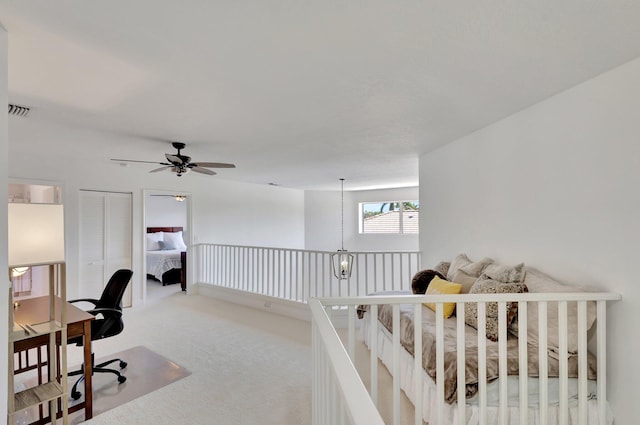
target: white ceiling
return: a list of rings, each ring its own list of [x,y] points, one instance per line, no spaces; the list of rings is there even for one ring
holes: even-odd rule
[[[221,1],[117,0],[105,1],[67,0],[1,0],[0,21],[9,32],[9,101],[34,108],[26,122],[15,127],[25,141],[31,126],[49,124],[102,131],[112,136],[112,146],[99,146],[105,139],[86,140],[81,146],[73,146],[77,158],[99,149],[105,162],[114,157],[160,161],[173,140],[187,142],[186,154],[199,161],[236,162],[236,170],[221,170],[216,177],[196,175],[192,178],[218,178],[306,189],[338,189],[340,176],[347,179],[345,188],[397,187],[418,184],[418,156],[470,133],[625,62],[640,56],[640,2],[583,0],[489,1],[347,1],[237,0]],[[146,171],[152,164],[135,164]],[[116,140],[126,141],[126,151]]]

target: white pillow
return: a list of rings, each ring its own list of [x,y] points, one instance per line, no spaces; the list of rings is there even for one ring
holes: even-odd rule
[[[161,248],[159,242],[163,240],[163,233],[165,232],[156,232],[154,233],[148,233],[146,236],[146,240],[147,250],[150,251],[154,251],[161,250]]]
[[[184,242],[182,234],[182,231],[177,231],[179,232],[164,233],[164,241],[165,249],[176,249],[182,251],[186,251],[187,247]]]

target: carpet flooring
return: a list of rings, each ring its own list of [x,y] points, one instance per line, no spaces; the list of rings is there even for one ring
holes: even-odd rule
[[[179,292],[142,307],[129,309],[124,311],[125,329],[119,336],[96,342],[93,347],[98,357],[105,357],[127,348],[142,345],[191,371],[191,375],[95,416],[86,424],[144,424],[263,425],[306,425],[311,423],[311,366],[310,327],[309,323],[219,301],[208,297],[187,295]],[[81,349],[69,346],[69,364],[81,364]],[[135,365],[131,363],[127,368],[129,385]]]

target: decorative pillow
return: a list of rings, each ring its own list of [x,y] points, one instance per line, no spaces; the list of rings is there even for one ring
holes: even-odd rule
[[[453,276],[457,270],[463,267],[472,263],[469,259],[466,254],[462,253],[453,259],[450,265],[446,275],[447,278],[450,282],[453,278]]]
[[[172,242],[164,241],[159,241],[158,244],[159,244],[160,250],[176,250],[176,248],[173,244]]]
[[[451,264],[450,262],[442,261],[435,266],[433,270],[438,272],[445,276],[447,275],[449,268]]]
[[[442,280],[446,278],[440,273],[434,270],[427,269],[417,272],[414,276],[412,280],[412,290],[413,294],[424,294],[433,278],[436,276],[440,277]]]
[[[188,250],[183,240],[182,231],[177,231],[179,232],[164,233],[164,237],[165,249],[175,249],[183,251]]]
[[[549,276],[528,266],[524,282],[531,293],[564,293],[583,292],[582,288],[561,283]],[[559,348],[559,329],[558,302],[547,302],[547,343],[549,354],[553,357],[558,358]],[[578,349],[578,335],[577,302],[567,302],[568,350],[569,354],[576,354]],[[538,345],[538,302],[528,302],[527,307],[527,343],[534,345]],[[586,327],[588,331],[593,325],[597,315],[595,302],[591,301],[587,303],[587,316]],[[508,330],[518,337],[518,321],[517,316]]]
[[[467,294],[475,283],[479,277],[471,276],[459,269],[454,275],[452,281],[458,283],[462,285],[461,292],[463,294]]]
[[[469,293],[473,294],[506,293],[521,293],[528,292],[526,285],[519,283],[505,283],[494,280],[481,277],[473,286]],[[498,329],[499,323],[498,302],[488,302],[485,304],[486,318],[486,334],[487,338],[493,341],[498,341],[499,335]],[[473,328],[478,329],[478,316],[477,303],[465,303],[465,323]],[[506,302],[506,308],[507,312],[506,323],[508,328],[517,313],[517,302]]]
[[[459,294],[461,289],[462,285],[444,280],[436,276],[433,279],[428,287],[425,295],[455,294]],[[456,304],[454,303],[443,303],[443,318],[449,318],[453,314]],[[434,311],[436,311],[436,303],[424,303],[424,305]]]
[[[150,233],[146,234],[146,249],[149,251],[156,251],[161,249],[159,242],[163,240],[163,232],[158,232],[154,233]]]
[[[468,275],[476,278],[480,276],[485,268],[489,265],[493,263],[493,259],[486,257],[481,260],[476,262],[471,263],[459,268],[458,271],[461,271]]]
[[[499,265],[494,263],[486,266],[482,273],[486,278],[505,283],[519,283],[525,281],[525,273],[524,262],[514,266],[509,266]]]

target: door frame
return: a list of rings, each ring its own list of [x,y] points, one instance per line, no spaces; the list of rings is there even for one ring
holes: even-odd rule
[[[147,300],[147,289],[146,278],[147,274],[146,267],[146,256],[145,254],[147,249],[146,244],[147,214],[148,210],[147,201],[147,197],[154,195],[176,195],[185,196],[186,208],[186,231],[183,231],[183,237],[188,248],[187,263],[191,264],[189,257],[189,248],[193,243],[192,201],[193,197],[192,193],[187,191],[173,190],[143,189],[142,204],[142,234],[140,234],[142,251],[142,262],[143,278],[142,303],[145,304]],[[187,294],[191,294],[190,274],[188,271],[186,284]]]

